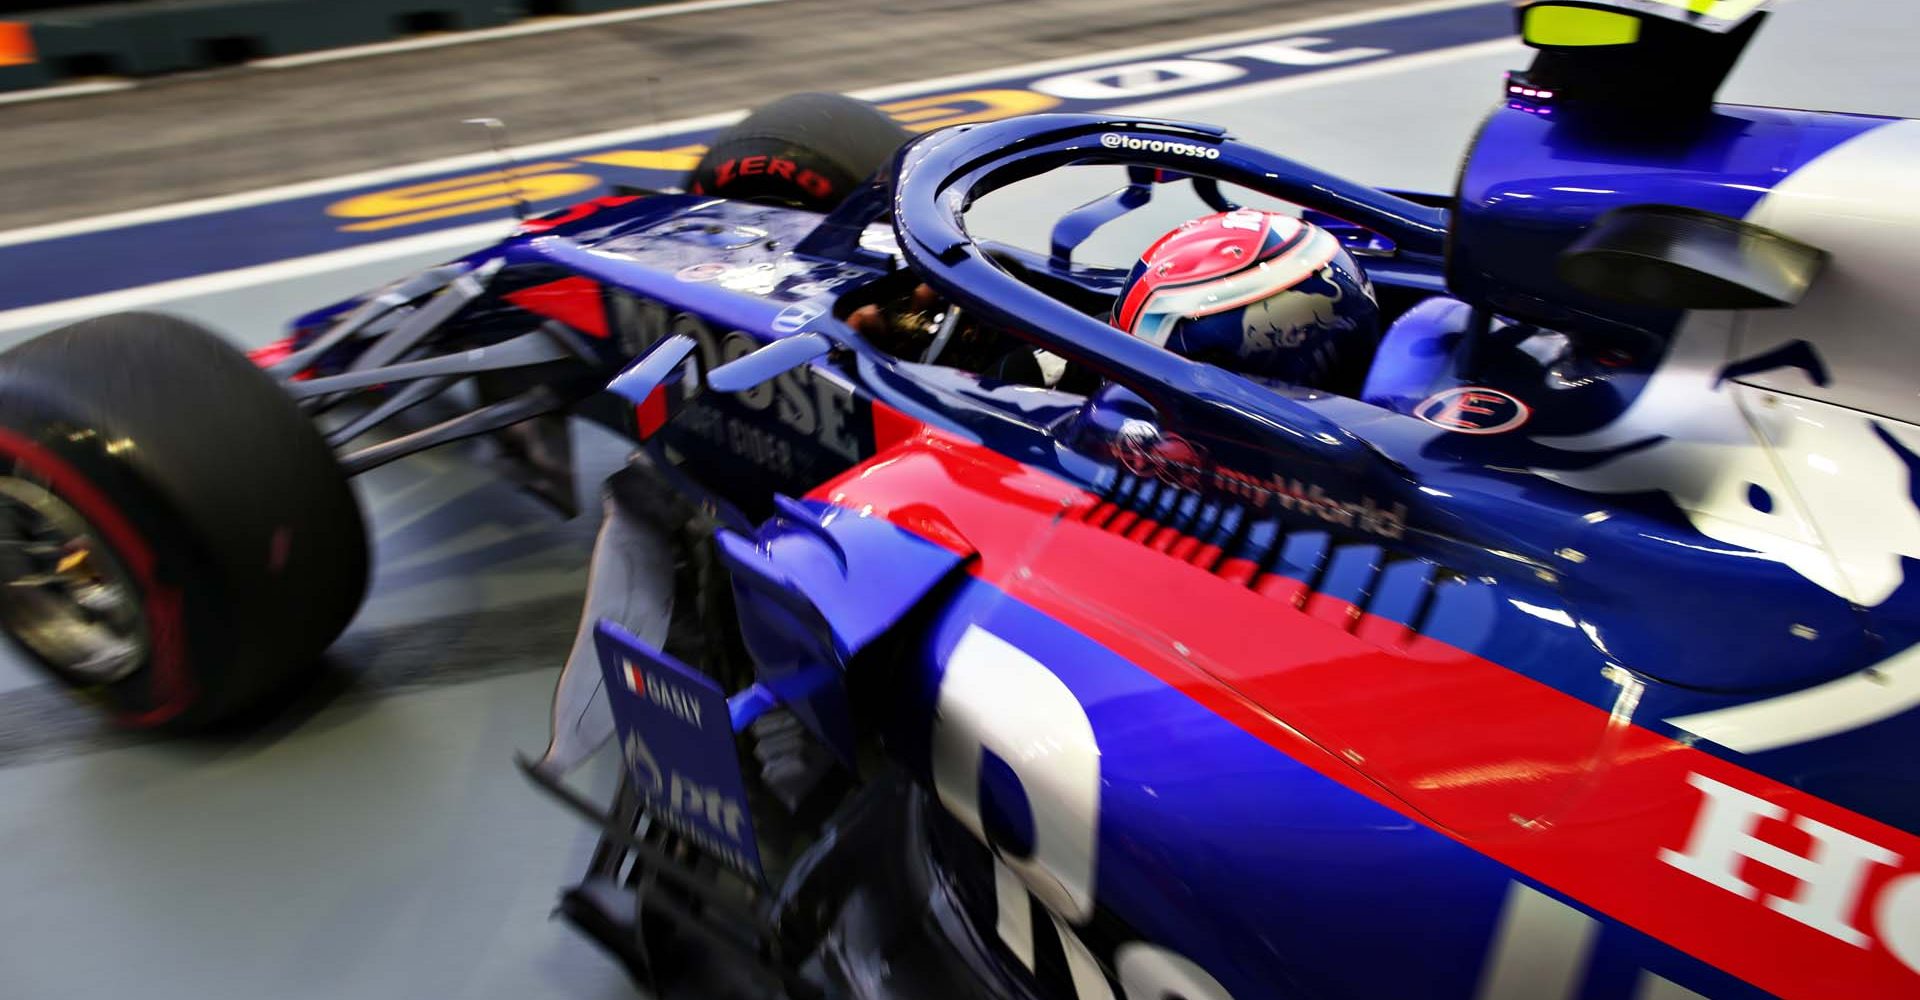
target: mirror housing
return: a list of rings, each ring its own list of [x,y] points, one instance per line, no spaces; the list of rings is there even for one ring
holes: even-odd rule
[[[1787,307],[1798,303],[1824,267],[1829,255],[1816,247],[1739,219],[1695,209],[1666,205],[1640,205],[1613,210],[1601,216],[1591,228],[1558,256],[1558,274],[1567,284],[1589,295],[1636,307],[1687,310],[1731,310]]]

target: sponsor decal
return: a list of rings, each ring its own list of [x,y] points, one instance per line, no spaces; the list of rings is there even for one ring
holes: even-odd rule
[[[1006,89],[980,89],[894,101],[880,105],[881,109],[896,121],[912,131],[923,132],[955,124],[991,121],[1026,113],[1045,111],[1060,103],[1060,99],[1028,90]]]
[[[736,870],[752,873],[757,869],[757,857],[742,848],[751,836],[746,810],[738,797],[727,795],[721,788],[703,785],[678,770],[664,770],[637,730],[630,730],[622,745],[623,756],[636,780],[636,786],[652,808],[651,812],[705,853],[710,854]]]
[[[696,283],[714,281],[729,273],[731,269],[730,265],[714,262],[706,262],[687,266],[680,269],[675,276],[679,281]]]
[[[822,199],[828,198],[835,192],[832,181],[813,170],[799,165],[793,160],[783,157],[763,155],[755,155],[722,161],[715,169],[713,187],[714,193],[724,193],[723,189],[740,177],[764,176],[786,181],[812,197]]]
[[[1391,55],[1390,49],[1373,46],[1343,46],[1330,37],[1296,36],[1058,73],[1026,81],[1010,81],[999,86],[911,97],[879,104],[880,109],[909,131],[924,132],[960,123],[989,121],[1050,110],[1089,110],[1156,96],[1218,88]],[[326,214],[346,221],[341,231],[369,232],[509,208],[516,195],[532,202],[554,200],[590,190],[602,182],[626,180],[632,171],[685,176],[709,149],[710,131],[688,133],[655,147],[609,149],[513,168],[511,178],[496,170],[376,191],[331,203]],[[833,195],[833,181],[785,156],[758,155],[728,159],[714,166],[710,193],[720,194],[739,178],[766,177],[785,181],[819,199]],[[1195,157],[1216,159],[1219,151],[1181,143]],[[1159,141],[1113,135],[1122,143]],[[1108,148],[1147,150],[1147,146],[1108,144]],[[659,185],[651,176],[637,181]]]
[[[1313,516],[1331,525],[1357,530],[1391,540],[1398,540],[1405,535],[1406,506],[1401,503],[1385,504],[1370,497],[1344,499],[1330,494],[1322,484],[1272,473],[1264,479],[1217,467],[1212,473],[1213,485],[1223,492],[1242,497],[1255,511],[1273,507],[1285,512]]]
[[[829,294],[842,283],[842,279],[836,276],[799,282],[785,289],[786,293],[793,296],[805,298],[817,297]]]
[[[1212,462],[1204,448],[1175,434],[1164,434],[1147,421],[1131,421],[1108,443],[1112,457],[1133,474],[1157,479],[1182,490],[1227,494],[1258,512],[1269,509],[1315,517],[1323,522],[1392,540],[1403,538],[1406,527],[1406,506],[1397,502],[1389,505],[1370,497],[1340,498],[1315,481],[1272,473],[1261,477]]]
[[[1515,430],[1527,423],[1531,415],[1531,409],[1516,397],[1497,389],[1469,386],[1449,389],[1429,396],[1414,408],[1413,415],[1427,423],[1455,433],[1482,435],[1502,434]]]
[[[327,215],[347,221],[338,227],[344,233],[373,233],[472,214],[505,211],[521,203],[546,202],[586,194],[603,183],[597,175],[567,169],[568,161],[548,161],[420,183],[354,196],[329,205]]]
[[[757,842],[745,803],[745,789],[724,694],[710,678],[648,646],[611,623],[601,622],[596,629],[596,642],[624,758],[636,789],[652,815],[708,853],[753,879],[760,876]],[[717,718],[718,725],[702,726],[707,718]]]
[[[622,675],[628,689],[636,696],[659,706],[669,714],[697,729],[703,727],[703,711],[700,702],[685,691],[658,676],[650,683],[646,674],[631,660],[622,660]]]
[[[798,276],[810,273],[814,268],[812,264],[788,256],[776,261],[734,266],[716,281],[722,287],[757,297],[764,297],[774,295],[782,283]]]
[[[1162,57],[1048,76],[1031,84],[1031,90],[1064,100],[1098,102],[1127,100],[1223,85],[1251,75],[1266,75],[1275,67],[1305,68],[1335,65],[1389,54],[1389,50],[1372,47],[1354,47],[1329,51],[1322,48],[1332,41],[1324,37],[1286,37],[1170,58]]]
[[[859,442],[853,428],[854,402],[851,388],[807,365],[781,373],[770,381],[729,397],[747,411],[743,416],[716,407],[703,398],[696,380],[684,379],[688,399],[682,422],[687,430],[757,466],[783,476],[801,476],[807,457],[796,453],[790,436],[811,440],[814,445],[851,463],[860,457]],[[738,330],[719,334],[694,317],[684,316],[675,331],[692,335],[700,345],[697,358],[705,371],[755,351],[762,343]]]
[[[1920,872],[1909,870],[1887,878],[1910,863],[1895,850],[1700,773],[1690,773],[1686,782],[1701,793],[1700,805],[1683,847],[1660,849],[1658,860],[1715,887],[1864,952],[1881,948],[1909,970],[1920,974]]]
[[[14,279],[0,288],[0,308],[16,308],[315,254],[489,218],[505,219],[517,197],[533,203],[536,212],[559,207],[614,185],[656,189],[680,185],[704,155],[717,129],[689,123],[685,129],[546,157],[508,169],[461,164],[396,183],[305,195],[143,224],[135,232],[123,226],[0,248],[0,270]],[[878,107],[911,132],[1042,111],[1097,112],[1160,95],[1186,95],[1319,72],[1326,69],[1512,36],[1511,8],[1490,2],[1465,8],[1382,16],[1301,36],[1277,30],[1269,37],[1222,46],[1215,42],[1166,47],[1163,52],[1041,73],[1014,72],[963,90],[932,90],[883,101]],[[135,239],[154,252],[110,269],[88,266]],[[271,239],[232,240],[223,237],[236,231],[271,235]]]
[[[1112,455],[1134,475],[1159,479],[1182,489],[1199,490],[1206,478],[1205,469],[1209,463],[1206,450],[1176,434],[1162,434],[1155,425],[1145,421],[1131,420],[1124,425],[1112,444]]]
[[[1511,882],[1502,915],[1485,926],[1491,940],[1474,997],[1561,997],[1592,994],[1580,986],[1620,972],[1597,946],[1613,920],[1625,923],[1772,993],[1797,998],[1913,995],[1920,971],[1920,844],[1912,834],[1878,823],[1631,724],[1613,721],[1622,744],[1597,763],[1588,746],[1565,737],[1608,714],[1483,662],[1484,677],[1468,682],[1496,709],[1443,731],[1422,731],[1426,743],[1453,748],[1443,755],[1422,750],[1420,775],[1482,774],[1521,744],[1575,776],[1586,792],[1580,804],[1550,819],[1510,812],[1521,796],[1511,789],[1487,792],[1472,807],[1493,810],[1495,836],[1466,836],[1464,843],[1545,886]],[[974,625],[950,653],[936,703],[934,776],[943,804],[984,839],[992,787],[978,780],[976,757],[986,751],[1012,763],[1006,747],[1028,745],[1026,710],[1043,714],[1056,752],[1020,761],[1011,768],[1040,829],[1058,833],[1099,827],[1104,781],[1072,752],[1081,741],[1097,747],[1103,734],[1074,693],[1049,679],[1060,667],[996,637],[987,642]],[[1007,861],[997,889],[1017,899],[1001,913],[1026,914],[1029,894],[1062,919],[1058,934],[1081,922],[1066,890],[1082,885],[1097,899],[1101,872],[1056,843]],[[1377,746],[1367,726],[1405,740],[1399,721],[1380,722],[1381,714],[1435,696],[1430,677],[1390,695],[1385,682],[1348,701],[1353,716],[1333,729],[1357,747]],[[1409,661],[1389,656],[1343,658],[1331,681],[1300,683],[1269,695],[1304,703],[1323,682],[1344,686],[1385,680]],[[1045,923],[1016,919],[1000,924],[1001,938],[1017,956],[1030,956]],[[1365,775],[1333,775],[1367,793],[1394,773],[1370,756]],[[1500,731],[1493,740],[1459,739],[1470,727]],[[1264,684],[1276,677],[1269,659],[1253,668]],[[1193,621],[1186,635],[1199,649],[1204,629]],[[1524,838],[1498,832],[1501,823],[1528,830]],[[1637,997],[1691,995],[1645,989]],[[1638,697],[1634,686],[1623,689],[1624,705]],[[1650,970],[1637,977],[1644,984],[1661,978]],[[1669,962],[1663,975],[1686,970]]]
[[[1105,534],[1037,526],[1060,510],[1093,510],[1104,499],[938,431],[888,452],[885,468],[865,467],[809,494],[850,510],[869,510],[911,530],[927,522],[925,483],[940,483],[940,529],[999,572],[984,582],[1131,662],[1214,714],[1306,767],[1507,867],[1522,884],[1503,915],[1460,931],[1490,936],[1480,990],[1449,983],[1450,994],[1484,998],[1628,995],[1620,958],[1656,959],[1643,947],[1616,948],[1622,924],[1672,946],[1703,965],[1660,956],[1640,983],[1665,975],[1694,990],[1712,965],[1771,995],[1793,998],[1920,996],[1920,836],[1857,813],[1653,728],[1640,699],[1647,686],[1619,667],[1602,674],[1619,687],[1611,705],[1592,703],[1431,636],[1409,640],[1401,622],[1365,615],[1352,629],[1312,631],[1312,642],[1251,641],[1275,627],[1270,598],[1226,585],[1175,603],[1113,564]],[[1070,756],[1057,771],[1025,759],[1011,769],[1027,794],[1035,830],[1099,809],[1115,783],[1100,782],[1091,811],[1060,791],[1085,780]],[[942,693],[933,725],[963,727],[988,750],[1023,736],[1001,699],[973,717]],[[1046,688],[1016,656],[977,640],[964,653],[993,667],[996,691],[1039,703]],[[1001,635],[1072,686],[1085,660],[1024,627]],[[959,770],[934,774],[946,797],[1001,794]],[[1004,936],[1030,942],[1046,918],[1017,903]],[[1111,719],[1138,734],[1141,706],[1090,715],[1103,745]],[[973,662],[948,660],[942,683],[972,685]],[[1122,684],[1105,669],[1094,671],[1103,707]],[[1050,860],[1049,885],[1069,885],[1079,871]],[[1103,842],[1089,885],[1098,897],[1111,844]],[[1405,877],[1420,882],[1427,856],[1410,853]],[[1568,930],[1558,951],[1527,931],[1556,932]],[[1577,947],[1591,916],[1596,950]],[[1052,716],[1072,722],[1056,698],[1046,698]],[[1219,684],[1194,684],[1196,662]],[[1325,752],[1328,745],[1353,750],[1345,760]],[[1258,857],[1284,848],[1260,841]],[[1005,811],[975,806],[984,820]],[[1677,996],[1647,988],[1635,997]]]
[[[761,385],[729,396],[707,395],[697,375],[758,349],[763,342],[739,330],[719,331],[692,313],[674,313],[661,303],[616,290],[610,296],[621,348],[635,357],[670,333],[685,334],[699,344],[682,379],[681,405],[674,415],[674,427],[759,468],[783,477],[806,477],[826,471],[814,467],[823,452],[835,461],[855,462],[863,452],[855,423],[855,399],[851,386],[809,365],[794,368]],[[792,318],[812,309],[816,319],[825,310],[808,303],[795,303],[780,315]],[[718,406],[716,399],[730,400],[738,406]]]
[[[813,303],[796,303],[783,308],[771,323],[771,330],[780,333],[796,333],[825,313],[825,309]]]
[[[1123,149],[1133,151],[1167,152],[1205,159],[1219,159],[1219,149],[1190,143],[1156,139],[1146,139],[1114,133],[1106,133],[1101,136],[1101,146],[1112,149]]]
[[[665,789],[667,785],[665,774],[657,759],[638,732],[630,735],[622,744],[623,755],[641,787],[658,792]]]

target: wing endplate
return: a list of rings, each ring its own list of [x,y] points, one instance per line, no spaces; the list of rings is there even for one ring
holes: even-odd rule
[[[819,502],[778,497],[775,514],[751,537],[724,531],[719,534],[720,555],[732,575],[743,638],[756,663],[759,683],[790,709],[844,764],[853,765],[856,733],[847,694],[844,669],[857,654],[890,631],[971,558],[971,553],[928,542],[881,518]]]

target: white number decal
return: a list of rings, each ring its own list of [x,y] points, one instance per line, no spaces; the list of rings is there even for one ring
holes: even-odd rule
[[[1098,749],[1086,711],[1063,682],[1036,659],[978,626],[969,626],[951,654],[939,692],[933,732],[932,773],[941,804],[978,837],[986,841],[980,805],[980,773],[984,751],[991,751],[1012,768],[1027,796],[1034,822],[1033,848],[1028,858],[1005,858],[1005,862],[1046,906],[1078,924],[1092,916],[1100,782]]]
[[[1201,967],[1183,956],[1144,942],[1128,942],[1118,949],[1115,962],[1117,974],[1127,1000],[1233,1000],[1232,995]]]
[[[980,780],[984,752],[990,751],[1010,765],[1026,795],[1034,822],[1034,846],[1026,859],[994,854],[996,930],[1003,944],[1030,971],[1035,969],[1036,932],[1051,927],[1063,951],[1076,1000],[1115,1000],[1106,971],[1071,925],[1087,923],[1093,913],[1100,784],[1100,753],[1086,711],[1062,681],[1036,658],[976,625],[968,627],[950,656],[937,698],[932,764],[935,787],[943,806],[984,843]],[[1135,940],[1120,947],[1113,962],[1126,1000],[1232,1000],[1232,996],[1196,963],[1158,946]],[[1046,906],[1048,921],[1036,928],[1031,905],[1036,898]]]

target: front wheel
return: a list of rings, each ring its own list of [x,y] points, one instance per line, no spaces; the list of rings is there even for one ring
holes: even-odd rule
[[[318,431],[274,382],[230,344],[191,323],[158,314],[123,314],[77,323],[0,354],[0,630],[54,677],[96,698],[128,727],[194,730],[230,723],[287,696],[354,614],[365,592],[369,564],[364,524],[344,475]]]
[[[907,131],[872,104],[832,92],[794,94],[761,107],[719,134],[685,182],[689,192],[742,200],[775,203],[824,212],[838,205],[859,185],[885,165],[909,136]]]

